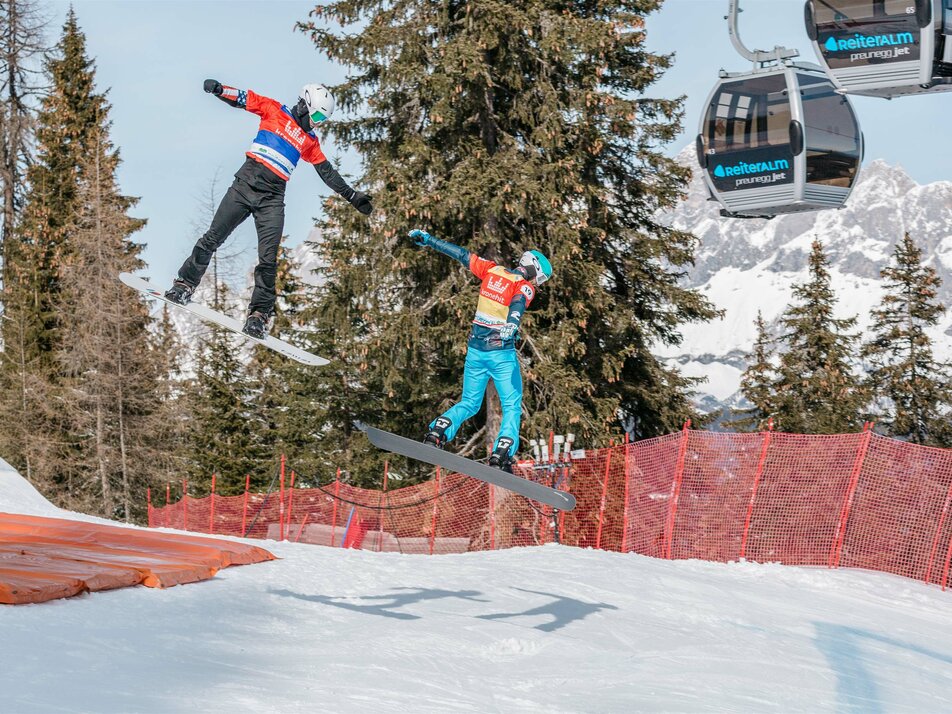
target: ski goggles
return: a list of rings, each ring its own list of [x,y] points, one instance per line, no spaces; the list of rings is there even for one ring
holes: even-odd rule
[[[534,273],[531,280],[536,286],[540,286],[549,279],[548,278],[538,257],[532,251],[526,251],[521,257],[519,264],[524,267],[531,268]]]
[[[309,115],[312,122],[317,123],[325,121],[327,118],[321,111],[315,111]]]

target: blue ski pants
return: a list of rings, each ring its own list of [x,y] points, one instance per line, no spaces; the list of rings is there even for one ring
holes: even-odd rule
[[[452,421],[445,433],[447,441],[452,440],[463,422],[476,414],[481,407],[489,379],[493,380],[502,408],[501,426],[494,449],[500,437],[510,437],[513,442],[509,456],[514,457],[518,450],[523,388],[520,365],[515,349],[492,350],[485,351],[469,347],[465,361],[462,399],[441,415]]]

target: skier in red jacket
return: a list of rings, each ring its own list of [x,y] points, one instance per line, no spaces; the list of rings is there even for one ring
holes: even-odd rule
[[[318,124],[332,115],[335,105],[333,97],[323,85],[309,84],[303,87],[297,102],[291,108],[250,90],[239,90],[209,78],[204,83],[204,91],[213,94],[233,107],[245,109],[261,117],[258,132],[246,154],[245,162],[235,175],[235,180],[222,199],[208,231],[199,240],[164,297],[179,304],[187,304],[208,266],[213,253],[250,214],[254,216],[258,240],[258,263],[254,272],[254,287],[243,332],[261,340],[267,333],[276,298],[275,287],[278,251],[284,223],[284,195],[287,182],[299,159],[312,164],[323,181],[366,216],[372,212],[372,203],[368,195],[349,186],[326,158],[314,130]]]

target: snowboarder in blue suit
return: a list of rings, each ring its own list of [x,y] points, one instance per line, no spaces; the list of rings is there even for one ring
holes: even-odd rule
[[[476,312],[469,338],[463,378],[463,394],[460,401],[430,423],[424,442],[441,447],[453,439],[463,422],[476,414],[480,409],[489,379],[493,380],[502,408],[502,424],[488,463],[511,473],[511,462],[518,449],[523,389],[521,371],[515,347],[515,340],[525,311],[535,296],[535,289],[552,276],[551,264],[541,252],[534,250],[525,252],[516,268],[509,269],[475,255],[465,248],[434,237],[422,230],[411,230],[409,236],[420,246],[428,246],[460,262],[482,281]]]

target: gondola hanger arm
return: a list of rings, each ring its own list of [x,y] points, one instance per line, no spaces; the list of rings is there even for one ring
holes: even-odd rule
[[[748,49],[740,38],[738,28],[738,15],[741,10],[739,6],[740,0],[729,0],[729,14],[725,17],[728,21],[729,36],[734,47],[742,57],[756,64],[761,65],[784,62],[786,60],[799,56],[799,50],[776,46],[770,51]]]

